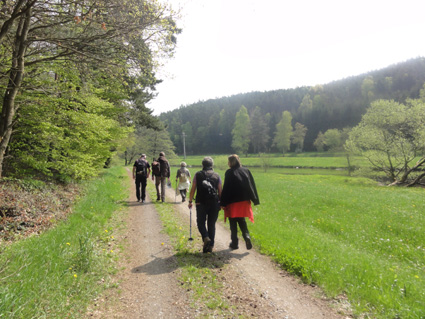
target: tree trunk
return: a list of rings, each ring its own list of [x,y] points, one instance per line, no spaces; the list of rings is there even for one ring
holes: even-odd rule
[[[417,177],[414,181],[407,185],[407,187],[411,187],[419,183],[420,180],[424,177],[425,177],[425,173],[423,173]]]
[[[24,69],[24,56],[26,51],[27,41],[27,37],[30,25],[31,9],[29,9],[20,19],[15,38],[12,63],[10,71],[9,82],[4,95],[2,110],[0,121],[0,178],[2,177],[3,169],[4,156],[11,137],[14,120],[17,109],[15,102],[16,95],[18,94],[23,79]]]

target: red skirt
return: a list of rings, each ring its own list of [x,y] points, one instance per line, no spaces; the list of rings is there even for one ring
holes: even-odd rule
[[[226,221],[226,218],[247,217],[248,217],[251,222],[254,223],[254,218],[252,209],[251,205],[251,201],[247,200],[249,201],[244,201],[232,203],[228,205],[224,208],[224,221]]]

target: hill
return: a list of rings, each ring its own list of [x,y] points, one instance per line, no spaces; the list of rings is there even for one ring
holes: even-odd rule
[[[250,112],[258,105],[261,109],[270,129],[270,142],[265,146],[265,150],[274,151],[271,141],[283,111],[290,111],[293,117],[293,124],[300,122],[308,128],[304,146],[304,151],[314,151],[313,143],[319,131],[324,132],[331,128],[337,128],[352,127],[358,124],[371,102],[377,99],[393,99],[402,103],[409,98],[418,98],[420,90],[425,82],[425,58],[419,57],[378,70],[313,87],[302,87],[262,92],[251,92],[194,103],[169,112],[163,113],[159,116],[166,125],[178,153],[183,153],[182,133],[185,132],[185,145],[187,154],[220,153],[231,153],[231,134],[236,114],[243,104]]]

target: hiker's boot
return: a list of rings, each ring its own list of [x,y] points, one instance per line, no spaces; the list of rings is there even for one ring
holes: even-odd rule
[[[203,253],[207,253],[210,246],[211,240],[209,237],[205,237],[203,240]]]
[[[245,233],[244,235],[243,233],[243,237],[245,241],[246,245],[246,249],[248,250],[252,249],[252,245],[251,240],[249,233]]]
[[[238,246],[238,242],[236,241],[237,242],[232,241],[229,245],[229,248],[235,250],[239,248]]]

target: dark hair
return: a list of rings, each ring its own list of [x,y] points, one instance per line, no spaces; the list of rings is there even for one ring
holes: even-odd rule
[[[210,157],[204,157],[203,161],[202,159],[202,164],[203,168],[208,168],[212,167],[214,163],[212,158]]]
[[[240,167],[241,165],[241,163],[238,155],[237,154],[233,154],[229,156],[228,159],[231,169],[232,168]]]
[[[165,153],[164,152],[160,152],[159,155],[160,156],[165,156]]]

